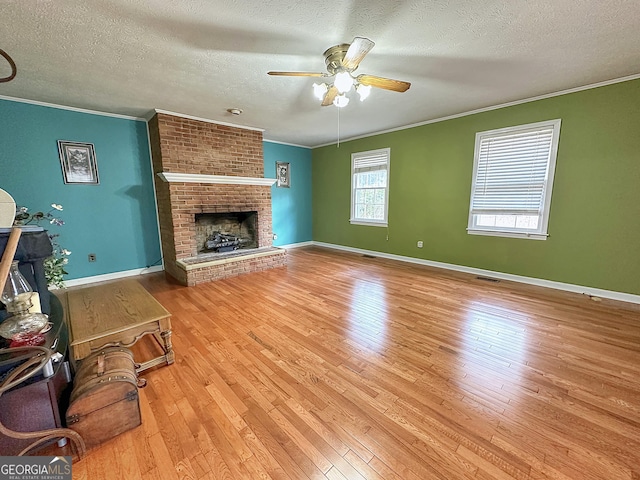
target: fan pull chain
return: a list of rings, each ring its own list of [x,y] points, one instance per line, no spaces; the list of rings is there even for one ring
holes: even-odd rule
[[[340,146],[340,114],[341,108],[337,107],[339,108],[336,108],[338,112],[338,130],[337,134],[338,138],[337,143],[337,148],[341,147]]]

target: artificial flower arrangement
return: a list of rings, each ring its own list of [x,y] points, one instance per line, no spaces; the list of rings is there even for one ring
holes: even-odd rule
[[[72,252],[61,247],[57,241],[59,234],[48,234],[51,241],[53,249],[53,255],[44,261],[45,276],[49,287],[64,288],[64,275],[68,274],[64,267],[68,262],[68,257]],[[16,214],[14,222],[15,226],[39,225],[46,220],[52,225],[63,226],[65,222],[54,213],[63,210],[62,205],[56,204],[51,204],[51,209],[45,213],[41,211],[31,213],[27,207],[21,206],[16,209]]]

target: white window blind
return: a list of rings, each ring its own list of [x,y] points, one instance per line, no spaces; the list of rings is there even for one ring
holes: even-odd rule
[[[355,170],[372,169],[382,169],[386,170],[388,158],[388,149],[368,152],[354,153],[353,164]]]
[[[388,191],[390,148],[383,149],[356,153],[352,154],[352,181],[351,204],[351,223],[378,225],[387,225]]]
[[[471,197],[469,227],[470,233],[477,231],[504,232],[510,233],[546,236],[548,215],[560,124],[560,120],[550,121],[498,130],[478,133],[476,137],[476,148],[474,162],[474,174]]]

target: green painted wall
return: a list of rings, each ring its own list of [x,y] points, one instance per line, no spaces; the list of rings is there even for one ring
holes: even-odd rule
[[[640,79],[389,133],[314,149],[312,153],[313,205],[313,239],[317,241],[453,264],[640,295]],[[466,234],[476,132],[558,118],[562,119],[558,154],[549,223],[549,237],[545,241],[470,235]],[[389,214],[389,228],[349,225],[351,152],[391,147]],[[424,240],[424,248],[417,249],[417,240]]]

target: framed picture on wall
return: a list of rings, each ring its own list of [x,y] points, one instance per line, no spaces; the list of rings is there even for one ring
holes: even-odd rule
[[[276,162],[276,167],[277,187],[281,187],[288,188],[290,187],[290,164],[283,162]]]
[[[99,181],[94,144],[59,140],[58,145],[59,155],[65,184],[99,184]]]

